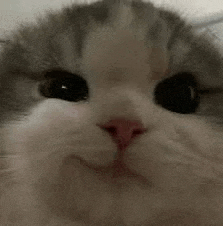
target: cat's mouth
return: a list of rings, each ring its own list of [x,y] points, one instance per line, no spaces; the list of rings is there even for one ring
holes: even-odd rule
[[[116,160],[107,166],[96,166],[89,164],[87,164],[87,167],[93,170],[98,173],[110,175],[112,178],[116,178],[126,176],[136,176],[136,174],[129,169],[124,162],[119,160]]]
[[[102,180],[106,182],[118,183],[122,181],[129,181],[136,180],[145,185],[145,183],[148,187],[148,182],[150,186],[151,184],[145,177],[130,169],[129,168],[122,160],[118,159],[117,159],[108,165],[104,166],[96,165],[94,165],[84,160],[80,160],[81,166],[82,164],[85,168],[86,167],[96,174],[100,180]]]

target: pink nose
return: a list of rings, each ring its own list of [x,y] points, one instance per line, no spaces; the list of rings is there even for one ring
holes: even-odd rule
[[[133,121],[122,119],[114,119],[102,125],[100,125],[100,127],[108,132],[116,143],[117,143],[119,150],[123,150],[127,148],[131,143],[134,138],[139,135],[142,134],[147,130],[141,123],[137,121]]]

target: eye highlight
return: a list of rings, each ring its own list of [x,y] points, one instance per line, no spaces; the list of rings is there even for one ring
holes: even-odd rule
[[[47,80],[40,84],[39,89],[40,94],[45,97],[50,98],[62,99],[62,100],[74,102],[84,101],[88,99],[89,95],[89,91],[87,83],[81,76],[64,71],[51,71],[44,74],[47,79]]]
[[[155,103],[170,111],[182,114],[190,114],[195,113],[198,107],[200,102],[199,93],[197,88],[197,84],[193,75],[189,73],[185,72],[181,73],[179,73],[170,78],[167,79],[158,84],[155,89],[154,95]]]

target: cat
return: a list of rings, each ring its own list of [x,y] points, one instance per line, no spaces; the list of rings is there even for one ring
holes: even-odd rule
[[[217,225],[223,225],[223,108],[223,64],[221,50],[208,35],[197,33],[195,28],[174,12],[157,8],[150,2],[123,0],[104,0],[99,2],[78,4],[73,4],[55,12],[50,12],[34,24],[23,25],[10,36],[10,40],[1,51],[0,60],[0,139],[0,226],[122,226]]]

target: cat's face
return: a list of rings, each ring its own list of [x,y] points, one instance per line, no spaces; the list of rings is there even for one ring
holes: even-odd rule
[[[2,222],[14,225],[85,225],[110,225],[130,226],[167,225],[223,225],[223,183],[222,179],[223,167],[223,134],[221,113],[222,93],[222,65],[220,55],[201,38],[195,38],[179,19],[173,15],[153,8],[150,4],[136,3],[117,3],[101,3],[81,8],[71,8],[32,29],[24,29],[19,38],[6,48],[2,55],[1,90],[1,144],[2,148],[1,152],[5,154],[4,162],[7,166],[3,167],[0,205]]]

